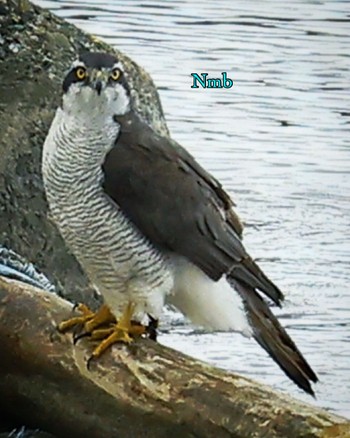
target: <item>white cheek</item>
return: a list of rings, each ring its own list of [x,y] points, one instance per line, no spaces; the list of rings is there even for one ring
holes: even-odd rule
[[[71,84],[68,91],[63,97],[62,104],[63,102],[63,110],[68,113],[73,114],[77,112],[78,108],[78,105],[82,107],[81,102],[84,100],[83,91],[79,85],[75,84]]]
[[[106,93],[112,109],[115,115],[123,115],[130,110],[130,99],[125,90],[120,84],[116,84],[114,88],[110,87],[106,89]]]
[[[84,117],[84,115],[91,117],[105,117],[106,113],[112,115],[124,115],[129,111],[130,107],[129,98],[124,88],[119,84],[117,84],[113,87],[108,87],[99,95],[92,88],[84,86],[82,87],[76,84],[72,84],[67,94],[63,98],[63,107],[64,111],[76,117]]]

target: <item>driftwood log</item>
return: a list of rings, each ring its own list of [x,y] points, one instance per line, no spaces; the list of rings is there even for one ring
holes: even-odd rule
[[[173,438],[206,437],[225,438],[229,437],[240,438],[260,437],[275,438],[313,438],[350,437],[350,424],[347,420],[322,410],[299,402],[246,378],[219,370],[149,340],[138,340],[130,346],[116,344],[87,370],[86,360],[93,348],[92,341],[84,340],[73,346],[71,335],[57,333],[56,324],[70,315],[73,305],[54,294],[43,292],[28,285],[0,277],[0,403],[2,411],[19,419],[32,427],[38,427],[60,437],[119,438],[128,437]]]

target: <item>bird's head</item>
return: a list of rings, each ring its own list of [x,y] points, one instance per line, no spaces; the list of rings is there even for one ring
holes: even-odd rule
[[[98,52],[88,52],[81,55],[72,65],[65,77],[63,84],[63,94],[62,107],[64,111],[78,115],[86,113],[91,117],[95,113],[96,115],[107,112],[112,115],[124,115],[130,110],[130,91],[126,79],[122,63],[118,60],[116,56],[106,53]]]

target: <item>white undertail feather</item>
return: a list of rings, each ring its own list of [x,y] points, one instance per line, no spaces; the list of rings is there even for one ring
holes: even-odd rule
[[[224,276],[220,280],[216,282],[209,278],[204,272],[194,265],[186,261],[182,260],[175,263],[174,287],[173,293],[168,296],[168,302],[173,305],[179,310],[195,325],[209,330],[224,331],[236,331],[248,337],[252,336],[252,330],[248,322],[244,309],[242,300],[238,294],[229,284]]]

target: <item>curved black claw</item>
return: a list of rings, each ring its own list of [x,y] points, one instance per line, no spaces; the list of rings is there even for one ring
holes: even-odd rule
[[[96,357],[93,355],[91,355],[87,360],[86,364],[87,368],[87,370],[89,370],[90,372],[90,367],[92,362],[94,361]]]
[[[147,333],[150,339],[156,342],[157,340],[157,331],[159,323],[159,320],[154,318],[152,315],[148,314],[149,319],[149,323],[147,327]]]
[[[75,312],[79,306],[81,304],[78,302],[74,302],[74,304],[72,308],[72,312]]]
[[[84,332],[82,333],[74,333],[73,336],[73,344],[76,345],[78,341],[82,339],[87,337],[91,337],[91,333],[89,332]]]
[[[54,326],[57,332],[61,333],[62,335],[63,332],[60,328],[60,324],[58,323],[57,322]]]

